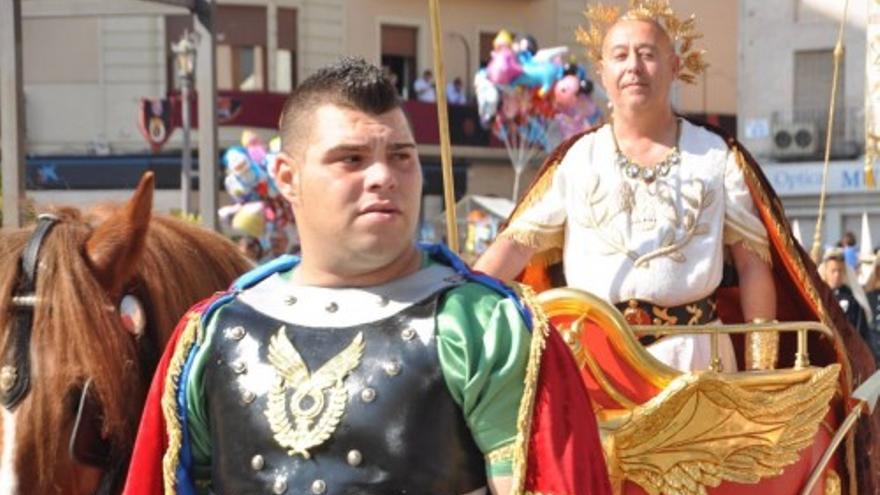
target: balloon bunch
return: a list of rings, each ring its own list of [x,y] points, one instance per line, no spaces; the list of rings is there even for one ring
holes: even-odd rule
[[[280,140],[277,136],[271,140],[268,145],[254,132],[246,130],[242,134],[241,145],[229,147],[221,158],[225,173],[224,185],[226,190],[236,203],[222,207],[218,211],[221,221],[233,230],[259,239],[264,246],[268,245],[268,237],[273,231],[290,229],[294,223],[294,217],[289,204],[280,194],[272,178],[272,169],[275,163],[274,157],[280,150]]]
[[[474,84],[480,119],[484,127],[489,128],[506,146],[516,173],[514,200],[517,196],[519,175],[540,150],[549,151],[561,141],[598,123],[601,113],[590,97],[593,86],[583,65],[563,61],[568,51],[567,47],[555,47],[538,50],[536,39],[529,35],[513,37],[507,30],[502,30],[495,36],[490,62],[476,74]]]

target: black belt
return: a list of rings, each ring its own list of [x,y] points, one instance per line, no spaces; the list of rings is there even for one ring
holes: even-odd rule
[[[717,319],[717,301],[714,294],[693,302],[671,307],[665,307],[641,300],[634,299],[614,304],[630,325],[654,325],[658,326],[677,325],[689,326],[706,324]],[[658,339],[652,335],[645,335],[639,338],[644,345],[649,345]]]

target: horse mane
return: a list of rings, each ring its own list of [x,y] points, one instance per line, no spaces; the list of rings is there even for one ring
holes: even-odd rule
[[[93,230],[115,210],[107,205],[83,213],[75,208],[62,208],[53,212],[61,219],[44,241],[40,254],[36,287],[39,302],[35,310],[31,346],[32,373],[30,394],[19,406],[19,413],[25,415],[27,428],[34,428],[31,435],[18,435],[34,445],[18,444],[19,453],[26,456],[40,480],[38,486],[50,486],[59,474],[56,465],[68,439],[78,397],[75,390],[91,376],[93,393],[102,406],[103,434],[114,445],[114,455],[128,455],[132,447],[152,369],[143,369],[135,338],[123,328],[117,309],[122,294],[109,294],[96,278],[85,253],[85,244]],[[157,352],[161,352],[178,320],[193,303],[227,286],[250,266],[233,243],[214,233],[170,217],[152,216],[135,274],[125,292],[135,293],[145,307],[147,316],[146,338],[153,339]],[[17,284],[19,257],[33,230],[29,227],[2,232],[0,247],[0,329],[9,329],[12,312],[11,297]],[[3,331],[0,342],[5,347],[8,336]]]

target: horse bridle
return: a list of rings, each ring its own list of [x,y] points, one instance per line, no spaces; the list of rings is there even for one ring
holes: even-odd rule
[[[35,309],[39,301],[35,291],[40,250],[46,237],[60,220],[56,215],[42,214],[20,257],[19,276],[12,299],[12,329],[0,362],[0,404],[9,411],[13,411],[30,390],[30,345]],[[75,461],[104,470],[95,495],[107,495],[112,493],[126,471],[128,459],[125,455],[113,455],[113,449],[109,442],[101,436],[101,407],[90,393],[92,381],[90,376],[84,383],[80,392],[68,449],[71,456]],[[155,363],[156,347],[150,338],[139,339],[138,350],[142,364],[146,364],[145,372],[150,372]]]
[[[12,310],[14,314],[12,321],[12,332],[8,340],[0,369],[0,403],[8,410],[12,411],[26,395],[30,387],[30,361],[29,352],[32,326],[37,299],[35,292],[39,252],[46,237],[59,220],[57,216],[45,214],[39,217],[37,225],[22,253],[20,258],[19,277],[15,292],[12,297]]]

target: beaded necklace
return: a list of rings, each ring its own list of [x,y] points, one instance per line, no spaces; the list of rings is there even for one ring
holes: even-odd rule
[[[615,162],[627,178],[634,179],[640,179],[646,183],[651,183],[659,177],[664,177],[668,175],[672,167],[680,164],[681,160],[681,156],[678,144],[680,140],[681,130],[681,120],[676,118],[676,145],[672,147],[663,159],[652,167],[645,167],[634,162],[621,152],[612,126],[611,132],[615,148]]]

